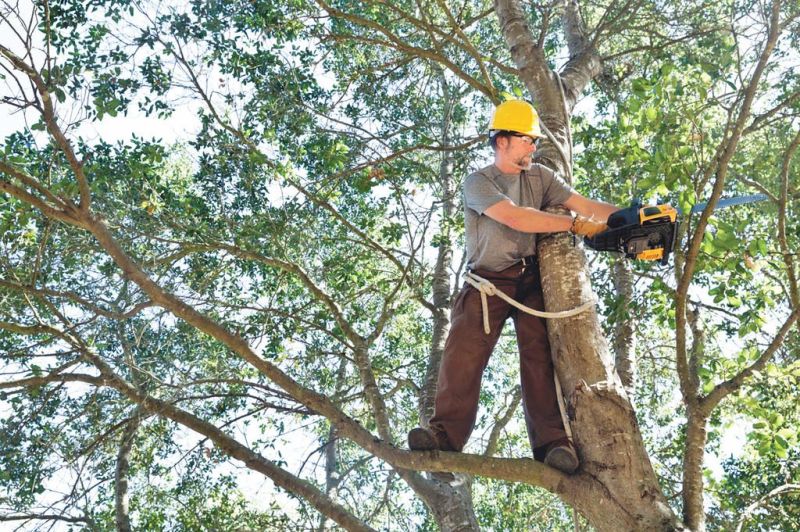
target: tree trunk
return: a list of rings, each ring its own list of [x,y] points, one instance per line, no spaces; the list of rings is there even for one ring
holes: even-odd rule
[[[686,439],[683,463],[683,488],[682,495],[684,511],[684,522],[694,532],[705,532],[705,513],[703,505],[703,474],[693,474],[703,469],[704,450],[707,438],[706,417],[701,414],[690,412],[688,416]]]
[[[342,479],[339,464],[337,452],[338,441],[339,435],[335,425],[331,424],[328,434],[328,440],[324,446],[325,466],[325,494],[333,501],[338,501],[338,489]],[[336,375],[336,397],[339,397],[345,385],[345,379],[347,364],[347,360],[342,357]],[[321,514],[320,519],[319,532],[324,532],[330,521],[326,515]]]
[[[591,309],[572,318],[548,320],[548,329],[557,376],[569,405],[568,412],[581,465],[570,493],[560,493],[599,530],[681,530],[682,526],[668,505],[649,461],[631,404],[618,376],[595,310]],[[533,96],[540,116],[550,136],[537,160],[552,168],[571,181],[571,137],[569,127],[571,111],[577,98],[589,82],[600,73],[602,64],[591,44],[585,39],[580,12],[575,2],[566,2],[563,18],[571,58],[560,75],[551,70],[544,59],[544,52],[535,43],[527,23],[527,17],[516,0],[495,0],[495,7],[502,31],[521,78]],[[538,249],[546,311],[558,311],[573,308],[589,300],[595,300],[582,248],[572,236],[561,233],[540,239]]]
[[[613,346],[616,370],[629,397],[633,397],[636,381],[637,370],[636,353],[636,338],[634,332],[635,323],[631,316],[626,314],[633,300],[633,274],[630,262],[620,255],[613,264],[613,283],[618,296],[615,325],[615,329],[613,333]]]
[[[419,408],[421,425],[426,426],[433,413],[438,374],[445,343],[450,327],[449,317],[451,298],[450,272],[453,253],[453,245],[449,223],[455,209],[453,177],[453,157],[451,152],[444,151],[440,165],[439,178],[442,203],[440,237],[432,286],[433,298],[433,328],[431,345],[425,380],[421,391]],[[432,511],[435,519],[441,530],[447,532],[476,531],[480,530],[475,516],[471,492],[471,478],[458,477],[460,481],[453,486],[431,480],[431,488],[421,495]],[[446,105],[442,127],[442,146],[448,146],[450,142],[450,127],[452,112],[456,96],[450,92],[442,71],[440,77]]]
[[[591,310],[574,317],[547,321],[557,374],[569,404],[568,412],[581,465],[578,475],[586,478],[576,489],[592,490],[594,497],[571,496],[576,508],[599,530],[617,531],[621,530],[664,531],[682,529],[664,497],[644,446],[633,409],[618,377],[595,311]],[[542,281],[547,311],[556,311],[572,308],[595,297],[591,287],[582,248],[574,246],[572,236],[560,234],[542,240],[539,246]]]
[[[128,476],[130,468],[130,455],[133,445],[135,435],[141,423],[142,408],[137,407],[134,412],[123,433],[117,457],[117,461],[115,471],[115,521],[116,529],[120,532],[130,532],[132,529],[129,511]]]

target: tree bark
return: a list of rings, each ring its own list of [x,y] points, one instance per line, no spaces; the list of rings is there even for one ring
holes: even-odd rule
[[[581,464],[577,477],[584,481],[577,486],[577,490],[587,490],[584,497],[572,496],[576,508],[599,530],[680,530],[681,525],[667,503],[651,465],[630,402],[618,376],[596,313],[593,309],[571,318],[547,321],[557,375],[569,404],[569,416]],[[539,160],[569,178],[571,173],[569,121],[571,109],[577,96],[600,71],[602,65],[592,48],[585,45],[577,3],[571,1],[565,10],[565,28],[571,56],[562,77],[549,69],[526,24],[524,14],[517,0],[495,0],[495,6],[502,30],[521,77],[534,97],[541,118],[551,133],[550,141],[557,143],[558,158],[551,156],[546,144]],[[540,239],[538,250],[545,303],[547,311],[562,311],[595,299],[582,250],[570,235],[560,234]]]
[[[374,530],[342,506],[335,502],[309,482],[295,476],[228,435],[216,426],[168,402],[156,398],[136,388],[116,374],[99,356],[83,346],[83,358],[99,370],[104,384],[117,390],[146,413],[166,418],[171,420],[209,438],[222,452],[235,459],[242,461],[250,469],[260,472],[269,478],[278,486],[307,501],[319,511],[346,529],[353,530],[370,531]]]
[[[699,474],[693,474],[697,471],[702,471],[705,445],[707,438],[707,417],[700,413],[690,412],[688,417],[683,465],[683,489],[682,493],[683,505],[683,518],[688,528],[695,532],[705,532],[705,513],[703,505],[703,476]]]
[[[337,448],[339,435],[335,425],[331,424],[328,433],[328,440],[325,445],[324,449],[325,463],[325,493],[333,502],[338,502],[338,491],[342,478],[339,466]],[[336,384],[335,391],[337,398],[340,394],[345,386],[345,377],[347,365],[347,360],[342,357],[336,375]],[[321,514],[319,528],[319,532],[324,532],[329,522],[327,515]]]
[[[637,370],[636,351],[636,341],[633,318],[626,311],[631,308],[633,297],[633,286],[634,282],[632,268],[629,261],[620,256],[614,261],[612,274],[613,282],[618,298],[615,326],[613,333],[613,346],[616,370],[629,397],[633,397],[636,381]]]
[[[115,523],[116,527],[119,532],[130,532],[132,529],[129,511],[128,480],[128,475],[130,468],[130,455],[133,445],[135,435],[141,423],[141,408],[137,407],[134,412],[123,433],[117,457],[117,462],[115,472]]]
[[[712,193],[689,238],[680,269],[676,268],[677,282],[675,309],[676,367],[684,403],[687,409],[687,440],[684,453],[683,488],[684,518],[690,528],[701,531],[705,530],[705,517],[703,509],[703,458],[706,439],[706,424],[713,406],[728,393],[727,386],[716,386],[708,398],[702,398],[698,389],[699,379],[696,372],[702,357],[702,349],[695,348],[687,357],[687,319],[691,319],[691,313],[687,311],[688,294],[694,275],[703,239],[713,211],[722,195],[728,172],[744,130],[750,118],[762,78],[768,70],[769,61],[781,34],[781,0],[772,0],[767,25],[768,30],[756,63],[744,90],[737,95],[742,100],[737,113],[731,111],[729,125],[726,129],[723,141],[719,145],[715,156],[704,169],[702,180],[710,179],[714,175]],[[745,377],[743,371],[734,380]]]
[[[681,526],[671,510],[662,492],[646,452],[633,409],[618,377],[595,311],[591,310],[574,317],[548,321],[548,327],[557,374],[569,403],[568,412],[581,465],[578,475],[589,484],[593,481],[599,483],[600,497],[577,502],[576,507],[597,530],[680,530]],[[594,297],[586,267],[585,257],[580,247],[574,247],[570,235],[561,234],[545,239],[539,246],[541,275],[547,311],[558,311],[573,307]]]

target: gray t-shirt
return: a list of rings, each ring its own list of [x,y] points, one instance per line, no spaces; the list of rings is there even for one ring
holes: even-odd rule
[[[536,253],[536,234],[517,231],[482,214],[486,209],[507,198],[519,206],[540,209],[565,202],[575,191],[551,170],[539,164],[534,164],[531,169],[515,174],[504,174],[494,165],[486,167],[468,176],[463,185],[465,213],[465,230],[469,269],[482,269],[492,271],[500,271],[511,266],[523,258]]]

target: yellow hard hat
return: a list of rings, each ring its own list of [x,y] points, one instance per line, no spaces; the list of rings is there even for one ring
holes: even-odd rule
[[[515,100],[507,100],[496,107],[490,121],[489,126],[489,131],[512,131],[536,138],[540,137],[544,137],[540,127],[540,123],[538,114],[531,104],[523,100]]]

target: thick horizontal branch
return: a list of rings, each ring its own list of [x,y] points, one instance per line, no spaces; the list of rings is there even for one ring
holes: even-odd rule
[[[60,337],[63,333],[59,330],[49,326],[43,325],[23,325],[15,323],[0,321],[0,329],[23,335],[35,335],[46,334]]]
[[[50,521],[59,521],[73,523],[82,523],[93,524],[92,520],[86,517],[74,517],[56,514],[49,514],[44,513],[40,514],[36,514],[0,515],[0,522],[25,521],[37,520]]]
[[[99,386],[103,384],[103,378],[86,374],[71,373],[61,374],[60,373],[51,375],[39,377],[33,377],[12,381],[0,382],[0,389],[26,388],[29,387],[38,387],[57,382],[61,383],[72,382],[82,382]]]

